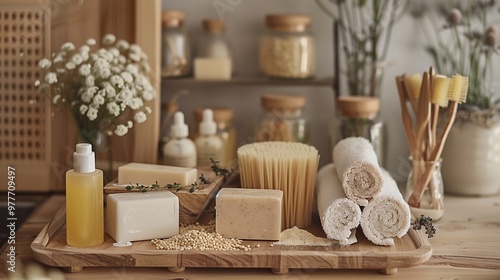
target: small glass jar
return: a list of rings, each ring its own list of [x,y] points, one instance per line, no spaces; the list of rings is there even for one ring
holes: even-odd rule
[[[210,108],[213,112],[213,119],[217,125],[217,130],[216,134],[223,140],[224,149],[225,161],[221,166],[226,168],[230,168],[236,159],[236,147],[237,135],[235,130],[232,124],[232,120],[234,116],[234,110],[230,108],[226,107],[214,107]],[[198,125],[202,120],[203,109],[208,109],[206,108],[197,108],[194,113],[195,119]],[[199,135],[198,126],[196,132],[193,134],[195,139]]]
[[[258,125],[255,132],[255,141],[285,141],[307,143],[309,139],[309,126],[307,121],[303,116],[302,111],[305,105],[305,98],[302,96],[267,95],[266,95],[261,96],[261,103],[265,111],[265,112]]]
[[[380,107],[380,102],[378,98],[349,96],[342,96],[337,99],[338,116],[332,126],[330,136],[332,149],[341,140],[350,137],[363,137],[370,141],[377,156],[378,162],[380,166],[385,166],[385,132],[384,123],[377,119]]]
[[[315,41],[313,36],[308,29],[311,21],[311,17],[304,15],[268,15],[266,18],[266,24],[268,28],[267,34],[263,35],[260,40],[259,56],[260,68],[261,73],[269,77],[275,78],[298,79],[310,78],[314,76],[316,66]]]
[[[162,27],[161,48],[162,46],[161,55],[161,71],[163,77],[180,77],[189,75],[191,72],[191,56],[190,45],[188,35],[183,25],[184,23],[185,16],[182,11],[172,10],[166,10],[162,12]]]
[[[444,213],[443,200],[443,182],[441,172],[441,166],[442,160],[434,161],[427,161],[410,159],[412,163],[412,169],[408,177],[407,181],[405,199],[410,206],[413,216],[418,217],[421,215],[429,216],[435,221],[440,219]]]
[[[204,32],[201,35],[197,47],[196,56],[203,58],[221,58],[232,59],[231,50],[227,39],[225,33],[225,23],[223,20],[213,19],[207,19],[202,22]]]

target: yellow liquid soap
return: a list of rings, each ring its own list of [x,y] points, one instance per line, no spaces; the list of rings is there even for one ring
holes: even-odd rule
[[[76,247],[92,247],[102,244],[104,240],[104,221],[103,198],[103,172],[97,169],[89,173],[81,173],[71,170],[66,173],[66,235],[68,245]]]

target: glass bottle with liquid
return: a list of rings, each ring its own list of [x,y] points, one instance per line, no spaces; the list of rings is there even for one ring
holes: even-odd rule
[[[86,143],[76,144],[76,150],[74,154],[74,167],[66,173],[66,240],[68,245],[76,247],[93,247],[102,244],[104,240],[104,216],[103,185],[103,173],[100,169],[95,169],[95,155],[90,144]]]
[[[163,146],[163,163],[170,166],[189,167],[193,168],[196,167],[196,158],[197,152],[196,147],[194,143],[191,139],[187,138],[189,135],[188,127],[185,123],[184,118],[184,114],[179,111],[174,114],[174,122],[171,127],[170,138],[168,142]]]
[[[196,147],[197,151],[197,163],[198,167],[210,167],[212,164],[212,160],[219,163],[221,166],[225,166],[224,144],[222,139],[216,134],[217,130],[216,124],[213,119],[213,112],[209,109],[204,109],[202,116],[202,120],[199,125],[199,136],[195,140]]]
[[[161,72],[163,77],[180,77],[189,75],[191,72],[191,56],[190,43],[187,31],[185,30],[184,25],[185,16],[184,12],[176,10],[164,10],[162,13],[162,25],[161,48]]]

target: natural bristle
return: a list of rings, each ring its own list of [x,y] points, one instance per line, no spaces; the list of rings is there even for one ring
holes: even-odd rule
[[[447,107],[448,103],[448,92],[450,83],[450,79],[448,77],[440,75],[436,75],[434,78],[434,82],[432,96],[431,102],[441,107]]]
[[[418,73],[415,74],[407,78],[410,86],[410,91],[413,99],[415,99],[415,100],[419,98],[422,79],[421,75]]]
[[[452,77],[449,88],[448,95],[449,100],[461,103],[463,98],[462,95],[465,95],[465,99],[466,97],[468,86],[468,78],[457,74],[453,76]]]
[[[468,90],[469,84],[469,78],[467,77],[463,77],[462,84],[462,90],[460,96],[459,103],[461,104],[466,102]]]

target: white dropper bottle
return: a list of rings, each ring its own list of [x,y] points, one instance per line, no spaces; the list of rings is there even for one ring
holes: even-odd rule
[[[164,164],[169,166],[190,167],[196,167],[196,147],[194,143],[191,139],[187,138],[189,134],[188,126],[185,123],[184,118],[184,114],[179,111],[174,114],[174,123],[171,128],[170,137],[169,141],[165,144],[163,148],[163,152]]]
[[[199,167],[208,167],[212,165],[211,160],[218,161],[221,166],[225,166],[225,160],[223,140],[218,136],[216,135],[217,129],[216,124],[213,119],[213,111],[210,109],[205,109],[202,114],[202,120],[199,125],[199,136],[195,140],[196,147],[197,151],[197,163]]]

